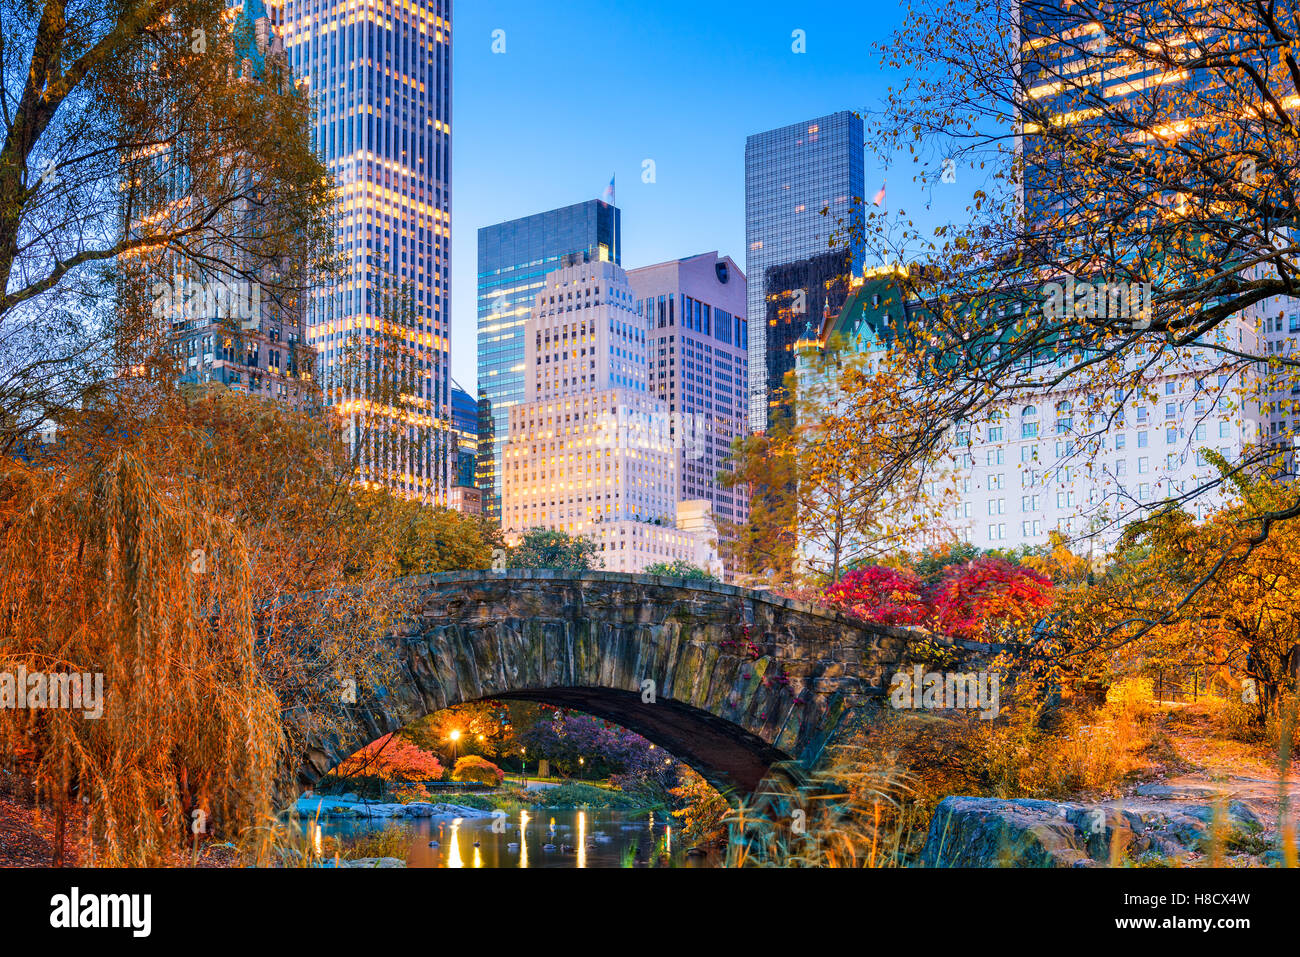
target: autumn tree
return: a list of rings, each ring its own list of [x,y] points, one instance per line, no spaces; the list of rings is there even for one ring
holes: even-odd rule
[[[113,374],[169,361],[151,307],[150,289],[179,269],[192,275],[211,269],[229,279],[261,283],[271,298],[293,299],[332,267],[331,179],[309,145],[309,102],[280,69],[283,57],[257,78],[247,71],[223,0],[134,0],[111,6],[90,2],[6,3],[0,5],[0,124],[0,451],[10,451],[44,422],[78,406]],[[185,197],[174,194],[177,182],[185,182]]]
[[[784,416],[769,432],[740,436],[734,441],[728,468],[718,472],[719,485],[749,497],[749,515],[743,524],[718,517],[719,547],[725,565],[734,571],[740,581],[780,584],[792,582],[796,547],[795,506],[792,491],[795,481],[795,464],[789,453],[784,434],[788,429]]]
[[[436,781],[442,778],[444,770],[436,755],[422,749],[408,740],[399,733],[389,733],[361,749],[340,764],[336,772],[341,779],[353,776],[378,776],[387,781]]]
[[[1179,374],[1194,383],[1194,403],[1233,415],[1257,402],[1282,413],[1292,406],[1287,384],[1298,358],[1286,353],[1261,355],[1260,333],[1277,330],[1282,320],[1274,298],[1294,296],[1296,281],[1297,174],[1298,22],[1295,6],[1244,2],[1129,3],[972,0],[910,7],[903,27],[878,47],[883,67],[907,76],[871,117],[881,155],[908,165],[925,188],[968,198],[959,220],[923,232],[910,210],[867,212],[862,240],[877,255],[910,259],[895,309],[902,327],[889,361],[902,374],[896,400],[911,411],[887,439],[896,452],[876,482],[886,490],[909,468],[938,459],[959,424],[978,425],[1014,406],[1048,393],[1075,399],[1082,412],[1064,422],[1065,465],[1089,466],[1128,406],[1152,400],[1162,379]],[[1231,470],[1249,475],[1290,447],[1289,432],[1273,444],[1248,436]],[[1106,532],[1161,505],[1119,494],[1106,501]],[[1207,468],[1169,496],[1173,507],[1218,489],[1220,474]],[[1133,310],[1102,288],[1099,305],[1093,283],[1145,293],[1150,304]],[[1300,517],[1300,497],[1272,501],[1267,519]],[[1072,289],[1067,304],[1049,284]]]
[[[1281,522],[1265,536],[1259,516],[1271,514],[1291,493],[1266,478],[1254,481],[1234,480],[1235,499],[1200,523],[1183,511],[1166,511],[1127,529],[1118,557],[1095,588],[1078,596],[1079,618],[1092,624],[1087,643],[1081,643],[1078,651],[1108,659],[1113,673],[1164,668],[1175,671],[1204,670],[1216,675],[1222,687],[1238,689],[1245,678],[1254,682],[1260,721],[1287,690],[1295,691],[1300,663],[1300,565],[1300,533],[1293,522]]]
[[[328,738],[350,725],[348,710],[383,692],[397,661],[389,634],[414,601],[395,578],[399,567],[390,515],[354,498],[351,458],[332,419],[212,388],[181,392],[147,379],[126,383],[103,403],[61,419],[63,443],[32,458],[0,460],[0,606],[10,610],[0,637],[0,670],[103,673],[104,717],[93,722],[68,711],[9,712],[0,724],[0,759],[34,750],[38,764],[29,769],[39,791],[54,805],[73,797],[88,799],[92,841],[110,864],[158,864],[178,840],[190,838],[194,812],[201,812],[208,831],[233,836],[270,819],[276,796],[294,783],[287,776],[311,741]]]
[[[1051,581],[1039,573],[1001,558],[983,557],[961,565],[950,565],[931,596],[933,626],[942,633],[957,637],[990,641],[1027,637],[1032,627],[1052,606],[1054,599]]]
[[[910,570],[876,566],[869,566],[847,572],[841,579],[826,588],[823,598],[829,604],[839,607],[864,620],[891,625],[918,625],[924,623],[930,615],[925,584],[919,576]]]
[[[791,428],[775,437],[794,468],[793,497],[794,527],[799,545],[799,565],[811,576],[836,584],[847,567],[883,557],[909,545],[938,524],[941,501],[937,482],[922,483],[920,470],[898,472],[893,487],[886,491],[877,486],[876,475],[892,460],[889,448],[881,440],[892,432],[891,424],[901,411],[891,399],[900,387],[895,372],[881,362],[877,350],[847,347],[843,341],[834,337],[830,342],[802,348],[800,371],[788,375],[788,391],[793,396]]]

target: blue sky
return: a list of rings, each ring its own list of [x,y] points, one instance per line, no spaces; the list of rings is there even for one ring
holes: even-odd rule
[[[476,242],[481,226],[600,196],[612,175],[617,174],[617,203],[623,212],[623,266],[629,268],[717,249],[744,265],[744,142],[749,134],[843,109],[875,108],[898,75],[882,73],[872,43],[885,40],[901,19],[901,6],[827,2],[687,2],[683,0],[569,0],[556,4],[527,0],[463,0],[454,7],[453,92],[453,248],[452,375],[472,393],[476,376]],[[890,179],[888,207],[925,205],[908,171]],[[868,154],[867,195],[878,189],[885,172]],[[807,53],[792,52],[792,32],[805,30]],[[655,160],[657,182],[642,183],[644,159]],[[494,30],[505,30],[505,54],[492,53]]]

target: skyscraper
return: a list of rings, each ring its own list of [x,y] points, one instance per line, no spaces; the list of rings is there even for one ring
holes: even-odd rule
[[[628,271],[628,278],[642,314],[649,318],[649,389],[667,406],[675,445],[679,501],[703,500],[709,503],[713,516],[734,523],[744,522],[748,514],[748,501],[743,489],[726,489],[717,482],[717,474],[726,467],[733,441],[747,432],[747,380],[746,278],[732,259],[712,252]]]
[[[749,425],[752,432],[766,430],[772,409],[771,382],[781,382],[786,373],[794,370],[794,346],[810,320],[816,328],[822,317],[808,312],[805,297],[796,297],[785,321],[774,324],[765,305],[768,295],[781,290],[768,290],[769,270],[830,252],[831,235],[841,234],[845,242],[836,246],[843,256],[843,276],[862,267],[863,251],[860,232],[851,243],[845,231],[858,220],[864,189],[864,126],[861,118],[846,110],[750,136],[745,147],[746,209],[746,271],[748,282],[749,352]]]
[[[536,298],[525,327],[525,401],[509,408],[509,439],[503,451],[503,526],[508,540],[515,540],[530,528],[549,528],[589,538],[597,543],[602,566],[613,571],[639,571],[659,562],[709,562],[707,545],[695,535],[677,527],[676,469],[665,403],[650,393],[648,371],[649,325],[621,268],[611,262],[585,262],[552,271]]]
[[[617,207],[599,200],[589,201],[481,228],[478,235],[478,381],[481,416],[478,481],[483,494],[485,515],[501,518],[501,455],[508,437],[510,408],[524,400],[526,385],[524,327],[537,295],[545,285],[547,275],[558,267],[575,262],[621,262],[621,215]]]
[[[456,449],[456,469],[453,486],[475,487],[475,469],[476,461],[478,417],[477,403],[471,395],[453,383],[451,398]]]
[[[146,291],[160,331],[167,335],[180,384],[214,384],[298,408],[315,405],[314,352],[307,342],[296,236],[275,222],[283,211],[276,196],[260,188],[266,184],[237,151],[229,157],[226,175],[243,189],[239,197],[197,231],[206,255],[193,259],[162,247],[120,258],[128,301]],[[266,94],[292,95],[294,88],[278,25],[261,0],[245,0],[232,15],[230,40],[239,66],[238,77]],[[143,224],[171,215],[163,210],[194,207],[191,172],[185,165],[184,150],[143,151],[134,158],[133,182],[145,181],[155,186],[129,227],[140,236]]]
[[[454,466],[449,376],[451,157],[451,0],[427,0],[419,4],[374,0],[283,0],[285,45],[294,75],[302,80],[314,102],[313,143],[335,178],[338,192],[336,239],[346,273],[334,287],[317,291],[307,306],[308,334],[318,351],[326,399],[350,416],[354,441],[361,443],[361,479],[429,503],[446,504]],[[385,368],[399,394],[376,406],[346,377],[348,355],[370,369]],[[377,432],[362,429],[365,423],[382,423]]]

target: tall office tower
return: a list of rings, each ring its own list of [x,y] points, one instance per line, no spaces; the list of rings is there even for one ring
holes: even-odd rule
[[[537,295],[554,269],[573,262],[621,262],[621,213],[615,206],[596,199],[479,229],[478,240],[478,378],[480,403],[485,405],[479,441],[480,457],[478,477],[486,515],[501,519],[501,457],[508,434],[509,409],[525,399],[524,328]]]
[[[157,330],[167,337],[181,384],[214,383],[300,409],[315,403],[318,396],[313,378],[316,354],[307,342],[299,263],[277,247],[284,237],[267,225],[277,219],[276,200],[254,185],[254,173],[232,156],[227,174],[245,194],[207,222],[210,228],[199,229],[201,260],[169,252],[126,255],[120,261],[126,296],[148,295]],[[291,94],[294,83],[277,25],[260,0],[246,0],[233,14],[230,37],[240,66],[239,78],[269,93]],[[129,224],[137,234],[145,223],[170,214],[163,211],[188,208],[190,173],[172,151],[163,150],[136,157],[135,179],[157,190],[146,214]]]
[[[801,340],[816,334],[828,318],[838,315],[848,297],[852,276],[845,271],[845,256],[837,251],[821,252],[802,260],[772,266],[767,269],[765,279],[766,294],[763,315],[768,330],[783,347],[775,361],[771,351],[765,372],[769,427],[783,409],[789,409],[786,374],[794,368],[795,345]]]
[[[451,398],[455,447],[455,467],[451,490],[451,508],[471,514],[479,514],[481,510],[481,497],[476,486],[475,478],[478,438],[478,404],[470,394],[458,386],[453,380]]]
[[[588,262],[557,269],[548,276],[525,325],[525,401],[509,407],[508,440],[502,454],[503,524],[508,541],[516,541],[528,529],[543,527],[589,538],[597,543],[604,569],[638,572],[657,562],[702,562],[706,546],[697,536],[677,528],[676,471],[665,403],[650,392],[648,361],[650,330],[622,268],[610,262]]]
[[[746,278],[730,257],[720,257],[717,251],[628,271],[628,278],[642,316],[649,317],[649,385],[651,393],[667,404],[675,451],[679,501],[708,501],[713,516],[736,524],[748,517],[748,497],[743,489],[726,489],[717,481],[718,472],[727,469],[733,440],[747,432],[747,379]]]
[[[794,343],[801,338],[810,319],[816,326],[821,316],[809,314],[804,297],[795,301],[786,320],[773,325],[765,305],[768,296],[781,289],[768,289],[768,270],[828,253],[832,234],[844,241],[836,246],[842,257],[835,275],[849,276],[861,267],[864,255],[860,229],[850,238],[849,227],[862,223],[860,205],[864,192],[864,128],[862,119],[851,112],[845,111],[749,136],[745,152],[746,219],[749,337],[749,430],[765,431],[775,407],[770,383],[780,383],[794,367]]]
[[[454,466],[449,377],[451,162],[451,0],[426,0],[417,4],[380,0],[284,0],[285,44],[295,75],[303,80],[315,105],[313,143],[334,176],[338,191],[336,238],[346,273],[334,287],[317,291],[308,304],[308,332],[318,351],[326,400],[348,415],[351,436],[360,446],[360,479],[427,503],[447,504]]]

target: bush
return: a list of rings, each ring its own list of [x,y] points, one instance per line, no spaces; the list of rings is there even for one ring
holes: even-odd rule
[[[403,804],[418,802],[431,802],[432,796],[423,783],[417,783],[413,785],[401,787],[396,790],[394,796],[397,802]]]
[[[643,806],[641,802],[625,794],[578,782],[569,782],[555,788],[544,790],[538,802],[539,807],[562,809],[583,807],[604,808],[638,808]]]
[[[504,771],[491,762],[478,755],[465,755],[457,760],[452,775],[452,781],[474,781],[498,787],[504,778]]]
[[[1106,707],[1117,719],[1131,721],[1141,720],[1149,716],[1153,710],[1154,688],[1152,680],[1146,676],[1134,676],[1120,679],[1109,687],[1106,696]]]

